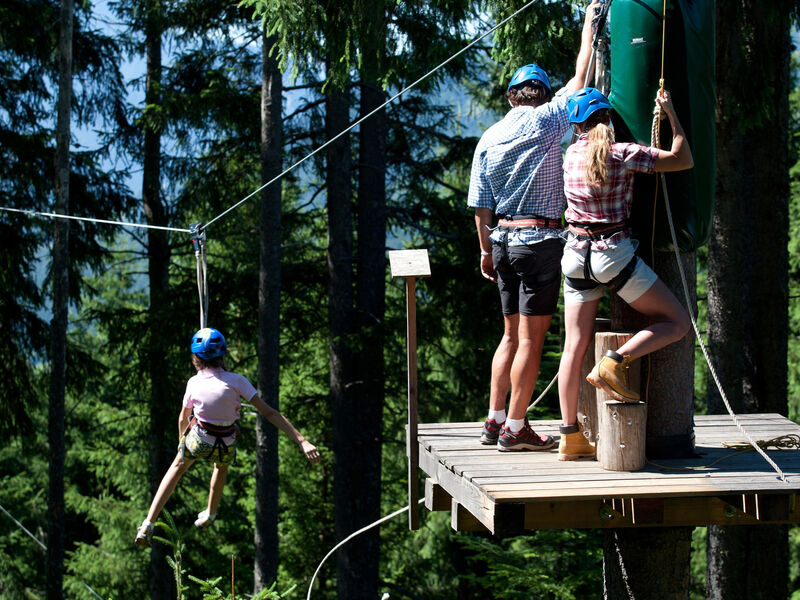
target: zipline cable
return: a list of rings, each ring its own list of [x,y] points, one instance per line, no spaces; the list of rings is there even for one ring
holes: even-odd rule
[[[312,577],[309,586],[307,594],[307,600],[310,600],[312,588],[316,577],[326,560],[340,547],[350,540],[364,532],[409,510],[410,505],[406,505],[406,506],[356,531],[335,545],[325,556],[319,564]],[[424,497],[417,502],[420,504],[424,502]]]
[[[276,176],[206,223],[205,227],[207,227],[240,206],[254,196],[333,143],[382,109],[440,69],[468,50],[483,39],[534,4],[538,0],[530,0],[528,3],[471,42],[463,48],[396,94],[379,106],[343,130],[338,134],[299,160]]]
[[[191,233],[190,229],[154,225],[110,220],[96,218],[84,217],[55,213],[45,212],[7,207],[0,207],[0,210],[8,212],[21,213],[30,216],[37,216],[60,219],[64,219],[113,225],[177,232],[187,233]]]
[[[47,552],[47,546],[44,544],[37,538],[23,525],[15,518],[0,504],[0,510],[10,519],[35,542],[40,546],[43,551]],[[93,596],[99,600],[103,600],[103,598],[85,582],[76,578]]]

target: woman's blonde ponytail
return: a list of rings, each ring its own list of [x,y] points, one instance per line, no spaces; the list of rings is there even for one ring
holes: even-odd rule
[[[586,149],[586,178],[589,184],[595,187],[601,187],[606,184],[608,177],[608,157],[611,147],[614,142],[614,133],[607,123],[603,122],[598,122],[588,130],[588,145]]]

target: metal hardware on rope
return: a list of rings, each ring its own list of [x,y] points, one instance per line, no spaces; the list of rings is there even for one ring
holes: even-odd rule
[[[207,265],[206,258],[206,234],[204,225],[201,221],[190,225],[190,229],[196,261],[196,271],[200,310],[200,328],[207,328],[208,303]]]
[[[600,40],[603,34],[612,0],[600,0],[600,7],[593,17],[592,22],[593,33],[592,50],[586,75],[585,76],[583,87],[587,87],[592,74],[594,65],[600,44]],[[602,56],[604,50],[600,49],[599,54]],[[599,87],[596,80],[594,86]]]

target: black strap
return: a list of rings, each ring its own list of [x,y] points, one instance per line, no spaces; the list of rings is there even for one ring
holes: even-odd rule
[[[612,279],[605,283],[599,282],[593,277],[576,278],[572,277],[565,277],[565,279],[573,289],[580,291],[586,291],[594,289],[601,284],[605,286],[611,291],[617,293],[628,281],[635,270],[638,257],[634,255],[622,270]]]

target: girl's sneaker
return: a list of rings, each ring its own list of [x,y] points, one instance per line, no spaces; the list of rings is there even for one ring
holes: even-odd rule
[[[210,514],[207,509],[197,514],[197,519],[194,523],[195,526],[202,529],[208,527],[212,524],[216,517],[216,513]]]
[[[141,547],[150,547],[153,534],[153,524],[145,518],[140,527],[134,540],[134,544]]]

